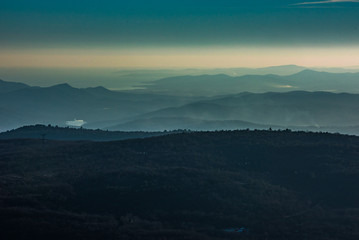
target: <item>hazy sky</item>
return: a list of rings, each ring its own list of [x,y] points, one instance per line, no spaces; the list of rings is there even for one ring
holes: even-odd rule
[[[0,67],[95,67],[232,67],[251,66],[255,67],[272,65],[293,64],[312,66],[352,66],[359,65],[359,1],[343,1],[337,0],[325,1],[271,0],[223,0],[219,1],[197,0],[136,0],[128,1],[116,0],[110,1],[54,0],[50,1],[30,0],[2,0],[0,10]]]

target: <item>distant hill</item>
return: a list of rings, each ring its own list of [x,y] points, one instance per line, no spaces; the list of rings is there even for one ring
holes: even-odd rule
[[[128,130],[132,129],[145,130],[161,130],[166,126],[168,130],[185,127],[193,130],[240,129],[246,128],[255,129],[281,128],[282,129],[288,128],[302,130],[331,131],[358,134],[357,128],[359,121],[359,95],[342,93],[340,94],[325,92],[314,92],[294,91],[296,92],[278,93],[266,93],[260,94],[244,93],[221,97],[203,101],[192,103],[178,107],[161,109],[156,111],[139,116],[134,120],[108,127],[108,129],[117,130]]]
[[[260,239],[275,240],[282,239],[351,240],[358,239],[359,201],[359,138],[334,134],[296,132],[286,131],[224,131],[175,134],[151,138],[109,142],[46,141],[25,139],[0,140],[0,239],[77,239],[95,240],[100,239],[136,239],[141,240],[174,239],[207,240]]]
[[[100,86],[115,90],[133,89],[138,85],[160,79],[177,76],[211,74],[209,75],[222,74],[226,74],[232,76],[241,76],[251,74],[265,74],[288,75],[293,74],[305,69],[304,67],[292,65],[286,66],[278,66],[262,68],[234,68],[198,69],[194,68],[178,69],[125,69],[117,70],[105,68],[41,68],[32,69],[26,68],[4,68],[0,69],[0,78],[4,79],[12,79],[33,86],[39,86],[46,87],[62,83],[65,81],[74,87],[81,88]],[[350,71],[345,69],[334,69],[337,71]],[[331,69],[324,69],[327,71],[331,71]]]
[[[263,93],[266,92],[283,92],[299,90],[308,91],[323,91],[340,92],[359,93],[359,73],[336,73],[320,72],[307,69],[294,74],[285,76],[272,74],[262,75],[229,76],[224,74],[192,76],[191,75],[166,78],[158,80],[144,86],[146,89],[141,91],[152,92],[175,95],[196,95],[209,96],[233,94],[243,92]]]
[[[40,125],[35,125],[31,126],[26,126],[13,130],[0,133],[0,139],[33,139],[56,140],[60,140],[77,141],[81,140],[92,141],[112,141],[128,139],[149,137],[158,136],[164,135],[172,133],[176,133],[176,131],[170,132],[145,132],[135,131],[131,132],[115,131],[105,131],[98,129],[96,130],[80,128],[60,127]]]
[[[145,131],[162,131],[167,130],[186,129],[200,131],[230,130],[247,129],[267,129],[275,126],[256,124],[239,120],[211,120],[199,119],[187,117],[174,117],[171,116],[167,117],[162,117],[142,118],[113,126],[108,128],[108,130],[116,130],[120,129],[123,131],[134,131],[138,130]]]
[[[294,74],[285,76],[275,75],[247,75],[239,77],[232,77],[224,74],[193,76],[180,76],[159,80],[141,90],[115,92],[102,87],[86,88],[74,88],[67,84],[61,84],[44,88],[11,83],[2,81],[2,85],[11,86],[0,92],[0,132],[27,125],[42,124],[46,125],[51,124],[63,127],[77,119],[81,123],[85,123],[84,127],[94,129],[155,131],[170,130],[185,128],[196,130],[242,129],[242,128],[259,129],[271,127],[301,129],[316,129],[358,134],[357,130],[359,125],[358,108],[356,104],[358,97],[357,93],[345,94],[340,91],[359,92],[359,73],[329,73],[310,70],[304,70]],[[296,66],[284,66],[285,69],[298,69]]]
[[[179,97],[153,94],[124,92],[119,92],[111,91],[102,87],[80,89],[74,88],[67,84],[60,84],[50,87],[43,88],[39,87],[31,87],[21,88],[3,93],[0,93],[0,131],[8,130],[19,127],[23,125],[40,124],[48,124],[64,126],[66,122],[75,119],[80,119],[92,125],[92,128],[98,128],[96,122],[112,120],[119,121],[123,119],[128,119],[137,115],[167,107],[179,106],[201,98]]]
[[[27,88],[31,87],[25,84],[16,82],[7,82],[0,79],[0,94],[9,92],[26,88]]]

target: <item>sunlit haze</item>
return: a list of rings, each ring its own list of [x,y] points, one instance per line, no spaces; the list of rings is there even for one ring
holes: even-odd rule
[[[310,67],[314,66],[329,67],[349,67],[359,65],[358,55],[359,51],[358,1],[302,1],[296,0],[284,1],[280,0],[270,1],[257,0],[253,1],[235,1],[231,0],[221,1],[165,1],[161,0],[147,1],[83,1],[61,1],[61,5],[53,1],[3,1],[0,11],[0,67],[86,67],[145,68],[199,68],[260,67],[293,64]]]
[[[293,64],[310,67],[352,67],[359,66],[359,47],[314,48],[302,47],[290,48],[244,47],[220,48],[158,48],[128,49],[124,50],[120,49],[56,49],[26,50],[20,51],[2,50],[0,57],[0,67],[68,67],[96,67],[100,68],[104,67],[123,68],[222,68],[245,67],[260,67]]]

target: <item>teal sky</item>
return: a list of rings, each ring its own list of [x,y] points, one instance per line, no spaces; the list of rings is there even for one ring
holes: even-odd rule
[[[44,1],[34,0],[30,1],[8,0],[2,0],[0,11],[0,48],[5,49],[38,48],[68,48],[119,47],[188,46],[226,46],[230,45],[275,46],[304,46],[331,45],[339,46],[359,44],[359,3],[355,1],[322,1],[322,3],[305,4],[301,1],[295,0],[284,1],[278,0],[253,0],[247,1],[233,0],[209,1],[199,0],[163,1],[159,0],[107,1],[74,1],[62,0]]]
[[[292,64],[308,66],[359,66],[359,0],[332,0],[318,1],[282,0],[210,0],[174,0],[170,1],[158,0],[134,0],[130,1],[116,0],[88,1],[80,0],[45,1],[35,0],[2,0],[0,8],[0,67],[79,67],[150,68],[199,67],[209,68],[220,67],[224,68],[235,67],[259,67]]]

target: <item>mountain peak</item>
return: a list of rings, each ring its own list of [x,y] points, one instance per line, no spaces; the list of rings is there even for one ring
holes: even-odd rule
[[[102,91],[110,91],[110,90],[102,86],[99,86],[95,87],[91,87],[85,89],[87,90]]]
[[[50,87],[50,88],[61,89],[75,89],[67,83],[61,83],[63,84],[58,84]]]
[[[325,74],[327,72],[322,72],[310,69],[305,69],[297,73],[290,75],[288,76],[297,76],[304,77],[302,76],[306,77],[310,76],[312,77],[313,75],[317,76]]]
[[[300,74],[306,74],[311,73],[309,74],[317,73],[315,74],[321,73],[323,72],[316,71],[311,69],[305,69],[297,73]]]

